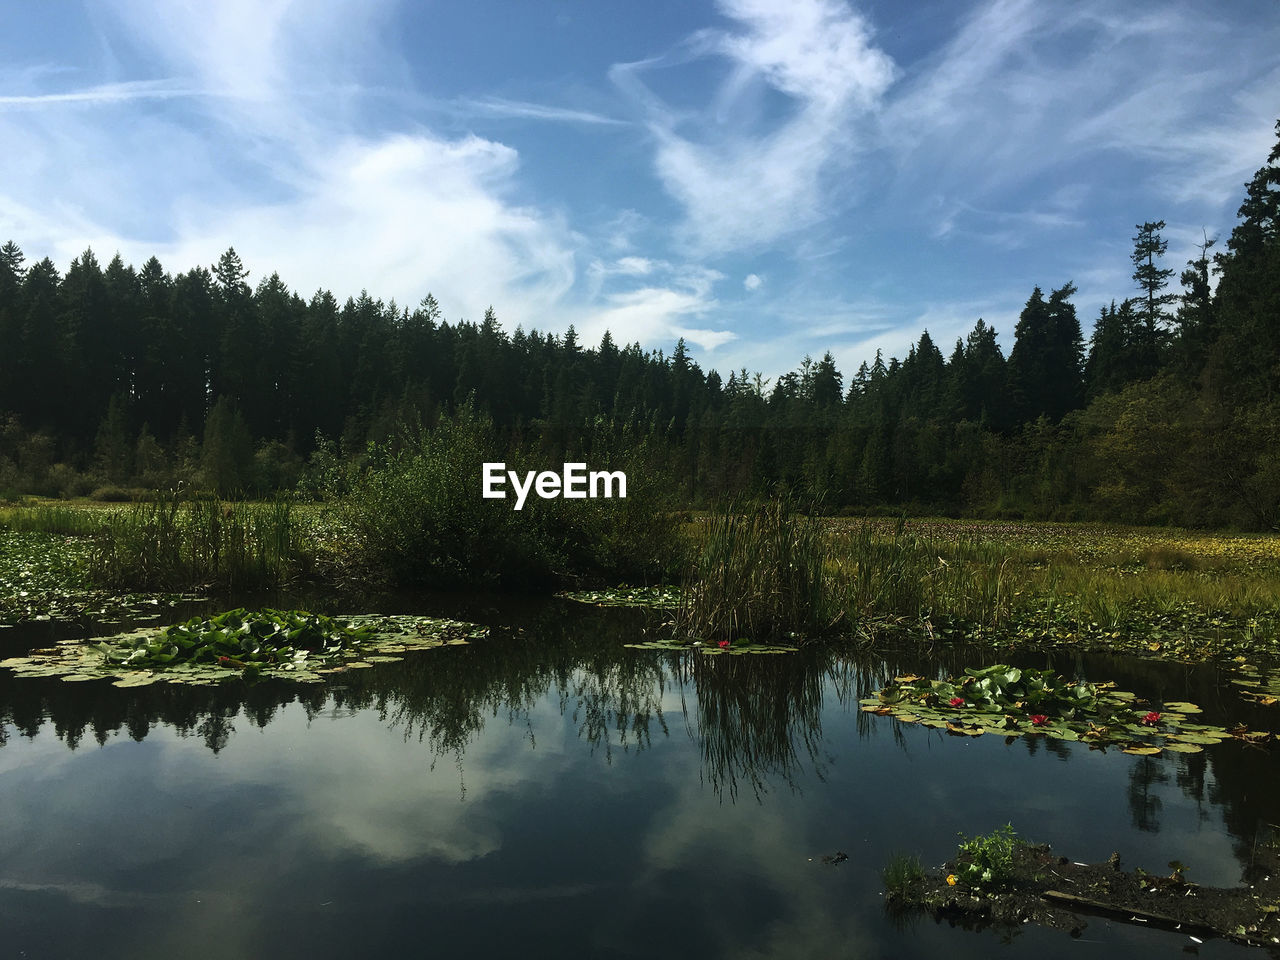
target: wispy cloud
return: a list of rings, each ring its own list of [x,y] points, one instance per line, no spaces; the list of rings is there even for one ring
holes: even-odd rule
[[[871,45],[869,25],[839,0],[799,0],[781,5],[761,0],[721,0],[720,10],[739,25],[737,31],[709,30],[701,32],[667,58],[615,65],[610,75],[643,112],[656,146],[654,167],[666,190],[682,204],[686,216],[681,230],[692,251],[713,255],[767,244],[810,225],[828,215],[825,178],[846,164],[854,146],[855,121],[872,109],[892,81],[895,67],[889,57]],[[668,106],[644,84],[644,73],[710,57],[727,61],[730,73],[706,110],[693,114]],[[780,121],[751,123],[762,89],[788,97],[793,107]],[[690,136],[684,131],[696,124],[699,132]]]
[[[171,80],[137,81],[103,84],[80,90],[24,95],[0,95],[0,106],[35,107],[50,105],[75,104],[115,104],[143,100],[162,100],[198,96],[210,96],[210,92]]]
[[[589,111],[494,97],[473,99],[469,98],[458,101],[463,110],[498,118],[525,119],[597,125],[627,126],[626,121]]]

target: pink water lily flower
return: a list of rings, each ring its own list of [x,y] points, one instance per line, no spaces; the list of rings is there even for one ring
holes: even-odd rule
[[[1046,724],[1048,721],[1048,716],[1041,714],[1032,714],[1029,718],[1034,726],[1040,726]]]
[[[960,707],[965,705],[965,699],[957,696],[950,699],[949,704],[952,707]]]
[[[1162,714],[1153,711],[1145,715],[1139,722],[1143,725],[1150,726],[1154,726],[1158,724]]]

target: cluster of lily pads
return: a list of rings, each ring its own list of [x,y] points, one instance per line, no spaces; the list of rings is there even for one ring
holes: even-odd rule
[[[139,622],[160,620],[162,610],[193,599],[187,596],[109,592],[89,587],[84,583],[83,568],[92,545],[87,539],[42,533],[19,533],[0,531],[0,629],[26,622],[91,620],[97,623]]]
[[[679,603],[683,592],[677,586],[628,587],[624,586],[610,589],[578,591],[564,591],[557,594],[558,597],[590,605],[604,607],[626,607],[664,609],[675,608]]]
[[[1255,743],[1270,739],[1270,734],[1197,723],[1192,718],[1202,710],[1190,702],[1165,701],[1158,710],[1132,693],[1115,689],[1113,684],[1069,680],[1049,670],[1022,669],[1000,664],[980,669],[967,669],[961,677],[940,680],[911,675],[899,677],[873,697],[862,700],[862,710],[968,737],[991,733],[1004,736],[1041,735],[1055,739],[1086,742],[1092,746],[1120,745],[1123,752],[1147,756],[1159,755],[1164,751],[1198,754],[1204,746],[1233,738]]]
[[[1240,690],[1240,696],[1264,706],[1274,706],[1280,703],[1280,671],[1265,671],[1250,663],[1238,661],[1237,670],[1240,676],[1231,681],[1244,689]]]
[[[95,641],[72,640],[0,662],[21,677],[57,677],[70,682],[114,678],[117,687],[143,686],[158,682],[209,686],[235,676],[278,678],[307,683],[323,682],[324,675],[403,659],[405,652],[465,643],[488,632],[473,624],[437,618],[360,616],[340,620],[303,611],[233,609],[212,618],[197,618],[165,628],[144,628]]]

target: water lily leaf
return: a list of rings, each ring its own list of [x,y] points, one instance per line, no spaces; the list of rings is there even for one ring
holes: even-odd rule
[[[1180,732],[1169,739],[1173,741],[1190,744],[1208,745],[1220,743],[1224,740],[1222,737],[1214,736],[1201,732]]]
[[[1200,753],[1203,752],[1203,746],[1193,743],[1181,742],[1169,740],[1164,743],[1164,749],[1174,752],[1188,754]]]
[[[1198,714],[1202,712],[1200,707],[1192,703],[1179,701],[1165,702],[1164,707],[1166,711],[1174,711],[1181,714]]]
[[[1081,738],[1076,731],[1064,726],[1052,726],[1041,728],[1042,732],[1049,738],[1070,741],[1077,741]]]
[[[1159,756],[1162,752],[1162,748],[1158,747],[1136,744],[1131,744],[1122,748],[1123,753],[1142,756]]]
[[[136,674],[128,674],[113,683],[113,686],[118,687],[126,688],[146,686],[156,683],[159,679],[156,675],[149,673]]]

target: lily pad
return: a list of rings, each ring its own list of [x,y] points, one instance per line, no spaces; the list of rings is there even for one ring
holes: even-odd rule
[[[131,688],[162,682],[192,685],[211,685],[241,676],[251,679],[273,678],[302,683],[323,683],[322,674],[402,660],[404,651],[429,649],[486,635],[485,628],[463,622],[428,618],[365,616],[334,620],[300,611],[233,611],[211,618],[198,618],[166,628],[143,628],[100,639],[61,642],[55,647],[33,651],[28,656],[10,658],[0,663],[20,677],[59,677],[72,682],[103,678],[115,680],[114,687]]]

